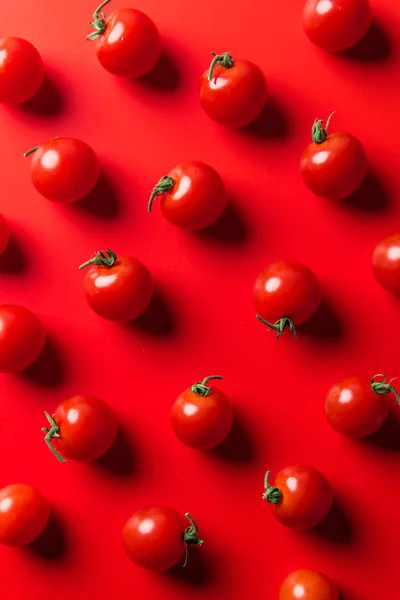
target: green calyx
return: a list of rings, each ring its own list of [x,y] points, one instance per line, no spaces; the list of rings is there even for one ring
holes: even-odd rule
[[[210,380],[217,379],[222,379],[222,376],[217,375],[215,376],[209,376],[203,379],[203,381],[197,382],[190,388],[191,391],[196,394],[202,397],[206,397],[212,390],[212,388],[206,385]]]
[[[323,143],[326,139],[328,135],[327,131],[332,117],[336,111],[334,111],[329,115],[324,127],[324,121],[317,118],[314,122],[312,128],[312,141],[317,144]]]
[[[50,427],[45,427],[40,430],[46,433],[46,434],[44,439],[48,447],[52,453],[61,463],[65,463],[66,461],[61,455],[54,447],[52,441],[55,438],[59,438],[60,436],[59,432],[59,428],[53,416],[52,418],[45,410],[45,415],[49,423]]]
[[[391,393],[395,396],[397,402],[400,406],[400,396],[392,385],[391,386],[392,381],[396,380],[398,378],[393,378],[386,382],[386,377],[382,374],[376,374],[371,380],[371,388],[375,393],[383,395]],[[380,381],[376,381],[377,377],[382,379]]]
[[[228,52],[220,54],[211,53],[213,56],[213,58],[209,68],[207,79],[212,82],[214,68],[218,64],[227,69],[231,68],[234,63],[232,55]]]
[[[106,22],[106,16],[102,9],[112,0],[104,0],[96,10],[93,14],[93,21],[89,21],[89,25],[94,28],[95,31],[90,34],[86,36],[86,39],[92,41],[96,40],[105,30],[107,25]]]
[[[264,480],[264,492],[262,498],[269,503],[273,504],[277,504],[281,501],[282,495],[281,491],[277,487],[269,485],[268,480],[269,482],[270,471],[267,471]]]
[[[292,320],[287,317],[283,317],[277,321],[273,324],[270,323],[257,314],[256,317],[259,321],[271,329],[277,331],[276,339],[280,339],[279,338],[284,330],[287,326],[292,333],[293,333],[294,337],[297,337],[296,329],[294,324]]]
[[[108,248],[104,250],[96,252],[96,254],[90,259],[84,263],[79,266],[80,271],[81,270],[91,265],[108,267],[109,268],[113,266],[117,259],[117,255],[111,250]]]
[[[182,566],[186,567],[188,558],[188,545],[196,546],[200,547],[204,542],[204,540],[198,536],[198,528],[193,518],[189,513],[185,513],[185,517],[189,520],[190,524],[184,531],[182,535],[182,538],[185,544],[186,551],[184,565]]]
[[[158,182],[156,186],[153,189],[150,197],[148,203],[148,212],[151,212],[154,199],[159,196],[166,194],[167,192],[171,190],[174,184],[174,180],[170,177],[164,175]]]

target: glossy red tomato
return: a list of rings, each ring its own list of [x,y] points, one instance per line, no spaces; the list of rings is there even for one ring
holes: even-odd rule
[[[204,542],[198,535],[198,529],[192,517],[187,512],[185,516],[189,522],[176,510],[167,506],[156,506],[138,510],[127,522],[123,531],[123,544],[128,557],[139,566],[156,571],[164,571],[174,566],[183,559],[189,545],[199,546]]]
[[[324,129],[322,120],[315,120],[312,130],[312,141],[303,153],[300,166],[302,179],[307,187],[316,195],[336,201],[346,198],[358,189],[364,179],[367,172],[367,160],[364,148],[358,139],[352,135],[344,132],[335,132],[328,135],[329,118]]]
[[[319,283],[312,271],[302,264],[295,261],[282,261],[271,264],[262,271],[256,280],[253,292],[253,303],[259,320],[272,329],[277,331],[278,339],[285,327],[289,327],[292,332],[296,333],[295,326],[307,321],[317,310],[321,301],[321,292]]]
[[[118,257],[108,248],[107,250],[96,253],[95,257],[80,266],[81,269],[92,266],[86,274],[84,282],[84,291],[87,302],[94,311],[104,318],[114,321],[127,322],[140,316],[147,308],[152,298],[154,290],[154,285],[149,271],[145,265],[137,259],[132,257]]]
[[[151,211],[153,202],[156,197],[160,198],[161,211],[166,219],[176,226],[191,230],[198,230],[209,226],[220,217],[226,205],[227,195],[224,184],[220,176],[211,166],[199,161],[193,161],[186,163],[180,164],[169,172],[167,176],[162,177],[153,190],[148,205],[149,212]]]
[[[380,240],[375,249],[373,255],[372,263],[374,276],[379,284],[388,291],[396,295],[400,295],[400,233],[398,232],[387,236]]]
[[[96,154],[86,143],[74,138],[62,138],[58,137],[50,140],[44,144],[31,149],[24,154],[25,158],[32,154],[31,169],[31,176],[32,182],[38,192],[47,199],[57,202],[68,204],[83,199],[96,185],[100,172],[100,168]]]
[[[199,86],[199,94],[200,104],[205,113],[212,119],[226,126],[235,127],[241,127],[249,124],[260,114],[267,100],[267,86],[264,75],[258,66],[247,60],[240,59],[234,60],[229,52],[215,55],[209,69],[201,76]]]
[[[43,83],[44,75],[44,69],[42,60],[40,55],[36,48],[29,42],[23,39],[14,37],[5,37],[0,40],[0,102],[11,104],[21,104],[31,99],[38,91]]]
[[[279,600],[339,600],[338,590],[331,580],[321,573],[312,570],[304,569],[299,569],[289,574],[282,583],[279,594]]]
[[[372,16],[369,0],[306,0],[303,12],[303,26],[306,34],[312,43],[324,49],[333,52],[346,50],[356,44],[367,32],[371,24]]]
[[[116,417],[109,405],[97,397],[89,395],[77,395],[61,403],[52,417],[46,412],[45,414],[50,426],[42,429],[46,433],[45,440],[48,446],[53,453],[61,462],[65,462],[64,457],[79,461],[94,460],[106,453],[115,441],[118,429],[118,425]]]
[[[0,254],[2,254],[5,250],[8,244],[10,236],[9,231],[6,220],[2,214],[0,214]]]
[[[389,403],[387,398],[382,396],[392,392],[400,405],[400,398],[390,381],[386,383],[386,378],[382,375],[377,375],[371,380],[366,378],[352,377],[344,379],[330,388],[325,400],[325,411],[328,422],[338,432],[354,438],[360,438],[371,434],[381,427],[389,414]]]
[[[2,305],[0,308],[0,372],[12,372],[14,373],[22,371],[31,365],[39,356],[43,349],[45,341],[45,331],[39,319],[30,311],[22,306],[14,305]]]
[[[152,20],[145,14],[137,9],[129,8],[117,10],[107,18],[102,9],[112,0],[105,0],[96,10],[93,15],[93,21],[89,24],[96,30],[86,38],[97,41],[96,46],[97,56],[100,63],[110,73],[128,78],[137,78],[149,72],[157,63],[161,54],[161,39],[157,28]]]
[[[43,531],[47,524],[50,512],[48,503],[44,497],[35,489],[28,485],[22,484],[12,484],[0,490],[0,543],[9,546],[23,546],[28,544],[35,540]]]
[[[219,376],[210,376],[199,382],[195,383],[192,387],[181,394],[175,402],[172,409],[171,420],[172,427],[176,435],[184,444],[197,449],[206,450],[216,447],[225,439],[231,428],[233,420],[233,412],[231,404],[223,392],[216,388],[212,388],[207,385],[210,380],[223,378]]]
[[[263,498],[271,504],[271,509],[276,519],[285,526],[299,530],[311,529],[320,523],[328,514],[332,505],[333,497],[331,486],[325,477],[315,468],[308,466],[293,465],[282,469],[277,475],[273,485],[269,483],[269,471],[265,478],[265,489]]]

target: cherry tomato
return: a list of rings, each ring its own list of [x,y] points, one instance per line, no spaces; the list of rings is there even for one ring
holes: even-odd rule
[[[45,331],[39,319],[30,311],[22,306],[14,305],[2,305],[0,308],[0,372],[9,372],[16,373],[22,371],[31,365],[39,356],[43,349],[45,341]]]
[[[370,26],[372,18],[369,0],[306,0],[303,12],[303,26],[306,34],[312,43],[328,51],[336,52],[345,50],[356,44],[366,33]]]
[[[72,203],[82,199],[89,194],[96,184],[100,173],[100,168],[96,154],[85,142],[72,138],[63,138],[57,137],[50,140],[41,146],[34,147],[25,153],[25,157],[33,154],[31,165],[31,177],[33,185],[40,194],[50,200],[66,204]]]
[[[86,38],[90,40],[97,40],[96,45],[97,56],[100,63],[110,73],[128,78],[136,78],[144,75],[153,69],[160,57],[162,48],[160,36],[157,28],[154,23],[147,15],[140,11],[132,8],[119,9],[106,18],[102,9],[112,0],[105,0],[96,10],[93,15],[93,22],[88,23],[96,30]]]
[[[374,276],[379,284],[386,290],[396,295],[400,295],[400,233],[398,232],[387,236],[378,243],[374,251],[372,262]]]
[[[9,231],[6,220],[2,214],[0,214],[0,254],[2,254],[5,250],[8,244],[10,236]]]
[[[185,516],[190,522],[188,526],[183,516],[173,508],[166,506],[156,506],[138,510],[127,522],[123,531],[123,544],[128,557],[140,567],[156,571],[163,571],[171,568],[181,561],[186,553],[185,566],[187,558],[187,549],[189,545],[201,546],[203,541],[198,535],[198,528],[192,517],[187,512]]]
[[[240,59],[234,60],[229,52],[221,54],[215,54],[209,69],[201,76],[199,86],[199,98],[201,107],[210,118],[219,123],[231,127],[241,127],[249,124],[260,114],[267,100],[267,86],[264,75],[258,66],[247,60]]]
[[[253,292],[253,303],[257,313],[257,317],[261,322],[277,332],[277,339],[287,326],[296,335],[295,326],[308,320],[317,310],[321,301],[321,292],[318,280],[310,269],[295,261],[282,261],[271,264],[262,271],[256,280]]]
[[[40,55],[36,48],[29,42],[23,39],[14,37],[5,37],[0,40],[0,103],[21,104],[31,99],[38,91],[43,83],[44,75],[44,69],[42,60]]]
[[[313,467],[296,465],[286,467],[277,474],[274,485],[269,484],[270,471],[265,474],[265,489],[263,498],[271,504],[271,509],[276,519],[282,524],[288,527],[299,530],[311,529],[320,523],[328,514],[332,505],[333,497],[331,486],[325,477]]]
[[[279,600],[339,600],[338,590],[331,580],[321,573],[312,570],[304,569],[299,569],[289,574],[282,583],[279,594]]]
[[[181,394],[173,405],[171,417],[172,427],[176,435],[184,444],[197,449],[206,450],[216,447],[225,439],[231,428],[233,420],[233,412],[232,407],[225,394],[217,388],[212,388],[207,385],[210,380],[223,378],[219,376],[208,376],[203,381],[195,383],[192,387]]]
[[[132,257],[118,257],[109,249],[108,249],[97,253],[94,257],[79,267],[81,269],[92,266],[86,274],[84,282],[84,291],[87,302],[96,313],[104,318],[114,321],[123,322],[128,322],[138,317],[146,310],[153,296],[154,286],[150,273],[145,265],[137,259]]]
[[[13,484],[7,486],[0,490],[0,543],[9,546],[23,546],[28,544],[35,540],[44,530],[48,521],[50,512],[48,503],[44,497],[35,489],[28,485],[22,484]]]
[[[148,209],[151,213],[154,197],[160,197],[161,210],[165,218],[171,223],[179,227],[191,230],[198,230],[209,226],[220,217],[226,205],[227,195],[224,184],[219,174],[210,166],[199,161],[193,161],[188,163],[181,164],[171,170],[167,176],[162,177],[154,188],[149,201]]]
[[[388,417],[389,409],[389,403],[387,399],[380,396],[392,393],[400,405],[400,398],[390,381],[386,382],[385,375],[376,375],[370,380],[366,378],[352,377],[344,379],[330,388],[325,400],[325,411],[328,422],[338,432],[354,438],[360,438],[371,434],[378,430]]]
[[[367,161],[365,151],[359,140],[352,135],[344,132],[335,132],[328,135],[327,131],[331,117],[329,117],[324,128],[323,121],[318,119],[314,122],[312,130],[312,141],[303,153],[300,166],[302,178],[305,184],[314,194],[334,201],[338,201],[348,197],[359,188],[367,172]]]
[[[102,400],[92,395],[77,395],[63,402],[57,408],[52,418],[46,411],[45,414],[50,426],[42,429],[46,434],[45,438],[46,444],[60,462],[65,462],[63,456],[78,461],[95,460],[107,452],[113,444],[116,438],[118,427],[117,419],[111,408]]]

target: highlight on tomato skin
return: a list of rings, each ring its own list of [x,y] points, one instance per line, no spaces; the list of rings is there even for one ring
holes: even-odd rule
[[[400,296],[400,232],[396,232],[386,236],[379,241],[374,250],[372,258],[372,267],[374,276],[379,285],[387,291],[397,296]]]
[[[36,315],[27,308],[17,305],[0,305],[0,372],[9,373],[18,373],[25,370],[35,362],[41,354],[45,344],[46,335],[43,325]]]
[[[0,489],[0,543],[7,546],[20,547],[24,546],[34,541],[44,530],[47,524],[49,518],[50,512],[49,504],[39,491],[29,485],[23,484],[12,484]]]
[[[44,79],[44,68],[42,59],[37,49],[28,41],[24,39],[15,37],[4,37],[0,39],[0,103],[4,103],[14,105],[22,104],[29,101],[34,97],[41,87]]]
[[[279,600],[339,600],[339,595],[338,590],[334,583],[327,577],[321,573],[310,569],[299,569],[290,573],[284,580],[281,585],[279,593]]]

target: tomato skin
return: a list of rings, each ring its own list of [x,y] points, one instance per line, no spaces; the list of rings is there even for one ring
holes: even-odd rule
[[[44,75],[44,69],[42,60],[40,55],[36,48],[28,41],[20,38],[12,37],[5,37],[0,40],[0,102],[10,104],[21,104],[26,102],[32,98],[38,91],[43,83]]]
[[[30,311],[22,306],[14,305],[2,305],[0,308],[0,372],[16,373],[22,371],[31,365],[39,356],[43,349],[45,341],[45,331],[39,319]]]
[[[336,52],[345,50],[355,45],[368,32],[372,19],[371,8],[369,0],[306,0],[303,12],[303,26],[306,34],[312,43],[328,51]]]
[[[0,255],[4,252],[9,242],[10,236],[10,235],[6,220],[2,214],[0,212]]]
[[[279,600],[339,600],[338,590],[331,580],[324,575],[316,571],[305,569],[299,569],[289,574],[282,583],[279,594]]]
[[[268,95],[267,86],[264,75],[258,66],[247,60],[240,59],[234,60],[233,67],[225,68],[221,65],[216,65],[210,82],[208,78],[208,70],[204,72],[200,79],[199,86],[199,96],[200,104],[205,113],[213,120],[225,126],[238,128],[249,124],[260,114],[267,100]]]
[[[7,486],[0,490],[0,543],[9,546],[14,546],[19,547],[27,545],[33,541],[42,533],[46,526],[49,518],[50,510],[47,500],[35,489],[28,485],[22,484],[13,484]]]
[[[374,250],[372,261],[373,273],[377,282],[386,290],[396,295],[400,295],[400,231],[387,236],[380,240]]]
[[[32,159],[30,169],[32,182],[37,191],[46,198],[53,201],[66,204],[72,203],[82,199],[89,194],[96,184],[100,173],[100,167],[96,154],[85,142],[72,138],[53,138],[36,149],[32,154]],[[30,151],[24,155],[27,156]]]
[[[96,49],[98,59],[101,65],[110,73],[128,78],[135,78],[145,75],[154,67],[160,58],[162,46],[160,36],[157,28],[153,21],[145,14],[137,9],[126,8],[113,12],[108,19],[105,31],[97,40]]]

